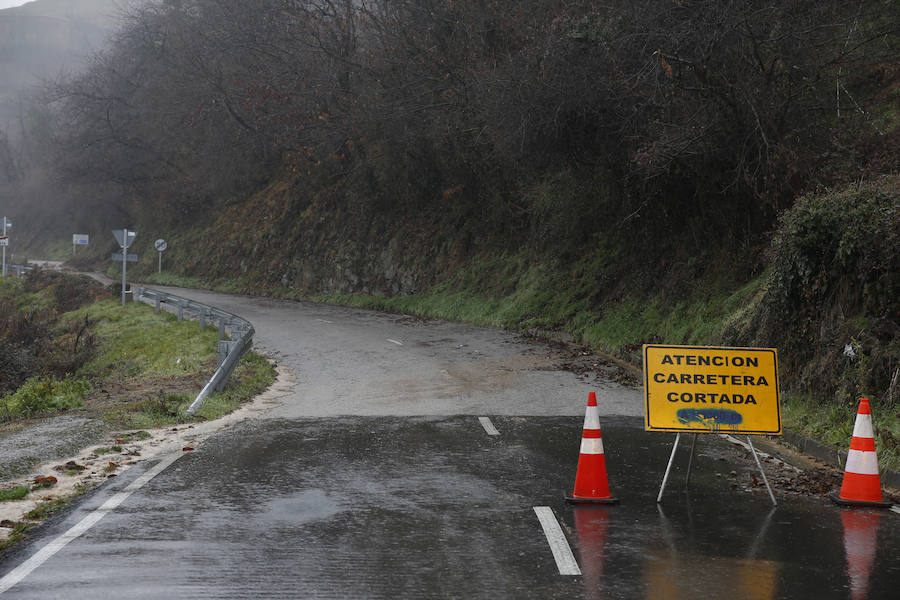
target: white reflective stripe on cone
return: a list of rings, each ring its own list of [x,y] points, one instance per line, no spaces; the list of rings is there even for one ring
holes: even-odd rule
[[[602,439],[598,438],[582,438],[580,453],[583,454],[604,454]]]
[[[586,410],[583,429],[588,430],[600,430],[599,414],[598,407],[594,406],[588,406]]]
[[[858,414],[856,419],[853,433],[853,437],[866,438],[874,438],[874,436],[871,415],[865,414]]]
[[[846,472],[865,475],[879,475],[876,452],[870,452],[855,450],[849,450],[845,468]]]

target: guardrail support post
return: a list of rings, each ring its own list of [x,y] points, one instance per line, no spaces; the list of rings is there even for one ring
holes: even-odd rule
[[[160,310],[161,300],[159,296],[158,295],[155,299],[155,313],[159,314]]]
[[[178,322],[182,322],[183,321],[184,311],[184,305],[182,302],[178,302]]]
[[[227,358],[228,354],[230,350],[230,342],[226,341],[219,341],[217,345],[217,366],[221,366]]]
[[[221,341],[225,339],[225,334],[226,322],[224,317],[219,319],[219,340]]]

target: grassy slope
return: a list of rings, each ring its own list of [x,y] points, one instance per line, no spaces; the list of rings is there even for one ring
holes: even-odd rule
[[[152,428],[186,421],[185,410],[216,368],[217,331],[209,328],[202,332],[195,322],[178,322],[176,317],[168,313],[156,314],[151,306],[131,303],[122,308],[117,298],[107,298],[61,314],[51,321],[45,334],[61,352],[70,352],[74,339],[72,332],[86,326],[80,337],[82,347],[90,337],[96,345],[92,358],[64,376],[38,372],[19,391],[1,396],[6,420],[20,418],[23,405],[33,414],[61,409],[79,409],[121,428]],[[232,379],[232,383],[223,393],[213,393],[197,414],[200,419],[215,418],[230,411],[262,391],[274,380],[274,370],[264,357],[252,352],[241,362]],[[30,315],[52,311],[59,296],[60,277],[54,277],[46,287],[25,293],[20,280],[10,280],[0,285],[0,301],[14,303],[15,314]],[[77,392],[62,396],[75,386]]]
[[[124,309],[117,299],[103,301],[70,314],[76,320],[87,316],[98,321],[97,335],[100,339],[100,353],[82,369],[83,373],[111,387],[121,388],[123,397],[111,404],[103,403],[101,410],[103,418],[121,427],[133,429],[158,427],[186,421],[185,411],[216,367],[216,344],[218,333],[211,328],[201,331],[195,322],[177,320],[177,316],[164,312],[157,315],[149,305],[128,303]],[[224,392],[212,394],[197,413],[198,419],[212,419],[235,409],[240,404],[265,390],[274,380],[274,370],[265,358],[252,351],[244,359],[235,373],[230,386]]]

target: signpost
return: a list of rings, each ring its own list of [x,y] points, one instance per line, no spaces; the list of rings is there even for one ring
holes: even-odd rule
[[[0,236],[0,246],[2,246],[2,276],[4,279],[7,275],[6,249],[9,244],[9,240],[7,234],[7,229],[12,227],[12,223],[5,215],[2,219],[2,236]]]
[[[89,234],[73,234],[73,257],[76,252],[76,247],[79,245],[88,245],[89,241]]]
[[[675,441],[657,501],[661,500],[682,431],[694,434],[686,481],[688,481],[698,433],[721,433],[746,434],[749,445],[774,504],[775,500],[749,435],[778,435],[782,433],[777,365],[777,351],[773,349],[648,345],[643,346],[644,362],[645,428],[649,431],[664,431],[677,432]]]
[[[161,266],[162,254],[167,248],[167,243],[162,239],[157,239],[154,244],[155,247],[158,252],[158,273],[161,273]]]
[[[137,231],[129,231],[127,228],[122,230],[113,230],[113,233],[123,252],[112,254],[112,260],[122,260],[122,293],[121,291],[122,306],[124,307],[126,303],[126,282],[127,262],[136,262],[139,257],[135,254],[128,254],[127,249],[133,242],[137,234]]]

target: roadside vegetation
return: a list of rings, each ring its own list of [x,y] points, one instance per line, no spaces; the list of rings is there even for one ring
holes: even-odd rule
[[[11,530],[8,536],[0,540],[0,552],[15,545],[26,538],[29,532],[41,522],[67,507],[78,497],[86,493],[92,488],[88,485],[81,485],[76,487],[74,493],[64,496],[44,500],[40,502],[31,510],[24,514],[24,520],[20,520],[13,523],[5,523],[3,527],[9,527]],[[21,500],[27,497],[29,493],[45,491],[45,486],[36,485],[32,486],[18,486],[9,490],[0,490],[0,502]]]
[[[211,327],[202,332],[196,322],[178,321],[176,316],[165,312],[156,314],[151,306],[130,302],[125,307],[102,286],[83,277],[37,271],[21,279],[9,278],[0,283],[0,309],[5,310],[4,348],[10,358],[1,365],[0,423],[75,410],[97,417],[118,429],[146,429],[186,422],[185,410],[216,368],[217,330]],[[213,420],[266,389],[274,379],[274,370],[265,358],[251,351],[239,365],[226,391],[212,394],[195,418]]]
[[[23,278],[6,278],[0,282],[0,422],[29,417],[44,412],[77,408],[91,390],[91,385],[84,377],[77,374],[98,348],[91,318],[69,318],[68,313],[108,296],[107,291],[83,278],[67,277],[58,273],[36,271]]]

